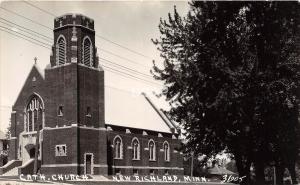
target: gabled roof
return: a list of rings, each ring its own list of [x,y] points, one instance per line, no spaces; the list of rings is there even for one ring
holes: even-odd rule
[[[44,70],[41,70],[39,66],[36,64],[34,64],[33,69],[35,66],[36,69],[43,79],[45,79],[45,77]]]
[[[41,84],[44,80],[44,74],[42,70],[40,70],[40,68],[36,65],[38,64],[34,64],[31,69],[21,89],[19,92],[19,93],[15,102],[14,105],[16,105],[16,104],[21,97],[20,96],[20,95],[24,90],[25,89],[30,86],[28,85],[31,84],[33,80],[38,81],[36,82],[41,82]]]
[[[125,127],[142,129],[155,131],[160,132],[171,133],[171,129],[174,126],[169,122],[171,122],[164,114],[161,110],[156,107],[149,97],[144,94],[136,94],[106,87],[105,88],[105,120],[106,124]]]

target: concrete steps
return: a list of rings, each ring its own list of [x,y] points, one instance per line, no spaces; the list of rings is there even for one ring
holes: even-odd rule
[[[0,175],[2,175],[13,169],[22,165],[22,161],[18,160],[12,160],[10,161],[6,164],[4,166],[0,167]]]
[[[18,176],[18,167],[16,167],[12,169],[2,175],[3,176]]]

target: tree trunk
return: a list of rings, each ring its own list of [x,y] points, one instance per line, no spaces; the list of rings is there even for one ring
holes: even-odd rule
[[[291,176],[292,182],[292,184],[298,184],[297,180],[296,179],[295,164],[297,163],[293,162],[295,163],[289,163],[288,165],[288,169]]]
[[[254,184],[261,185],[265,185],[265,180],[264,167],[264,163],[260,161],[258,161],[254,163],[255,169],[255,173],[256,179],[255,177],[256,183]]]
[[[277,185],[283,185],[283,179],[284,171],[284,167],[282,163],[281,164],[277,164],[276,167],[276,181]]]
[[[244,178],[243,179],[241,183],[240,181],[240,185],[249,185],[251,184],[250,171],[251,161],[249,160],[248,159],[246,163],[244,160],[243,162],[242,157],[238,156],[235,155],[236,165],[239,175],[239,177],[246,177]]]

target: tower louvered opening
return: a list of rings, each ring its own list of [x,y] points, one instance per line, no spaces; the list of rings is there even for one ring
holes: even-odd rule
[[[83,44],[83,63],[88,66],[92,66],[92,48],[91,41],[87,38],[85,38]]]
[[[57,62],[58,65],[62,65],[66,63],[66,43],[64,38],[62,37],[60,38],[59,39],[57,43],[57,50],[56,54]]]

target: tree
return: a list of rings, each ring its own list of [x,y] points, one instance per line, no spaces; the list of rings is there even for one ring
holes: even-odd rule
[[[9,125],[6,130],[5,135],[6,139],[9,140],[10,140],[11,130],[11,123],[9,123]]]
[[[197,154],[204,154],[209,158],[224,150],[233,154],[239,174],[248,178],[243,182],[247,185],[250,175],[250,167],[253,162],[256,170],[257,184],[264,183],[264,166],[275,163],[281,167],[285,167],[284,159],[293,156],[299,146],[296,138],[296,134],[299,124],[297,120],[298,114],[300,76],[299,59],[299,31],[298,24],[300,11],[298,2],[200,2],[192,1],[187,17],[181,17],[174,7],[174,15],[169,14],[168,21],[160,20],[159,29],[161,34],[160,38],[153,41],[158,47],[165,66],[161,69],[154,64],[153,72],[155,79],[165,81],[165,86],[162,93],[170,103],[171,107],[170,114],[174,120],[182,124],[186,132],[187,143],[185,151],[193,151]],[[289,144],[289,154],[283,153]]]

